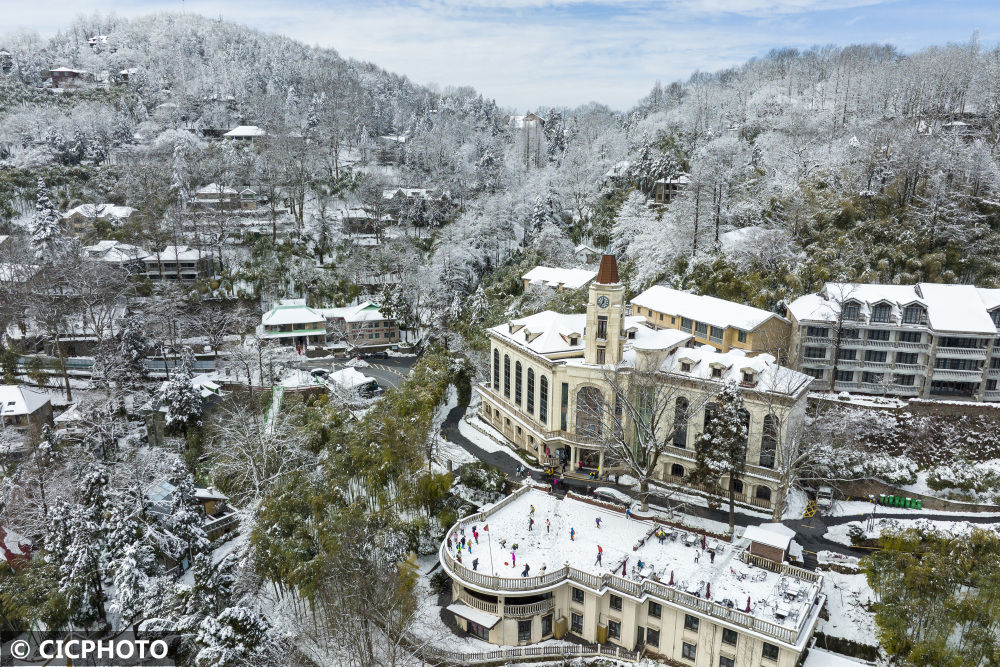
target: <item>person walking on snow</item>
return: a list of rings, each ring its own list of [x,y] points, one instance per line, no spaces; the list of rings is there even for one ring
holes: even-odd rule
[[[473,570],[477,570],[478,562],[479,562],[477,557],[476,559],[473,560],[472,563]]]
[[[602,564],[602,559],[603,551],[602,547],[599,544],[597,547],[597,554],[596,558],[595,565],[599,565]]]
[[[535,512],[535,508],[533,504],[530,506],[529,516],[533,516]]]
[[[600,529],[601,519],[600,517],[596,517],[595,521],[597,529]]]
[[[550,521],[547,517],[546,522],[546,532],[549,533],[550,531]]]
[[[534,520],[533,518],[529,518],[529,531],[532,531],[533,529]]]
[[[529,573],[531,567],[527,564],[525,564],[524,569],[521,574],[522,577],[527,577]]]
[[[574,541],[575,535],[575,529],[571,527],[570,532],[570,537],[571,541]]]
[[[512,567],[516,567],[516,553],[512,551],[511,553]]]
[[[479,535],[478,531],[473,530],[473,536],[475,540],[475,543],[478,544],[478,535]]]

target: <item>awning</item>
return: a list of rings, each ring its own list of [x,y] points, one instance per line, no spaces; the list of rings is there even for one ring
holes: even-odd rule
[[[460,602],[456,602],[448,606],[446,609],[463,618],[489,629],[496,625],[501,619],[498,617],[476,609]]]

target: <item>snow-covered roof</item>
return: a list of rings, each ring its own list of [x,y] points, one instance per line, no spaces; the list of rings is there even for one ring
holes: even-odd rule
[[[149,253],[137,246],[112,240],[102,240],[96,244],[82,248],[85,258],[112,263],[123,263],[145,259]]]
[[[352,306],[318,309],[323,316],[328,319],[343,319],[347,322],[378,321],[388,319],[381,313],[379,304],[372,301],[366,301],[360,304]]]
[[[492,628],[501,620],[500,617],[486,613],[460,602],[455,602],[445,608],[460,617],[473,622],[488,629]]]
[[[552,288],[562,286],[568,289],[576,289],[586,285],[596,278],[597,271],[585,269],[569,269],[541,266],[536,266],[521,277],[534,285],[542,285]]]
[[[477,571],[487,578],[494,576],[520,580],[524,565],[530,566],[528,577],[554,572],[565,565],[597,577],[620,577],[634,584],[653,578],[665,586],[700,597],[699,605],[708,599],[723,606],[729,600],[735,609],[745,610],[748,598],[754,616],[783,627],[797,629],[805,626],[822,586],[822,578],[814,582],[742,563],[742,550],[735,545],[695,532],[674,528],[649,520],[625,517],[624,513],[591,504],[570,496],[562,499],[535,489],[531,489],[484,513],[480,522],[489,526],[488,532],[480,532],[479,545],[463,555],[463,567],[470,567],[473,558],[479,558]],[[528,531],[527,520],[532,505],[536,530]],[[778,601],[787,606],[787,614],[776,615]],[[799,593],[793,596],[785,596],[791,581]],[[516,563],[511,561],[511,543],[517,543]],[[453,567],[453,553],[444,546],[441,551],[451,554],[445,564]],[[667,531],[662,544],[655,534],[659,528]],[[600,565],[595,563],[599,545],[603,551]],[[551,522],[550,530],[540,529],[547,519]],[[500,548],[499,540],[506,540],[507,548]],[[491,539],[491,550],[482,542]],[[708,549],[715,551],[714,559],[709,557]],[[595,521],[598,516],[602,520],[598,529]]]
[[[214,381],[218,378],[213,374],[199,374],[192,378],[192,386],[199,391],[202,399],[206,399],[212,396],[221,394],[221,387]]]
[[[237,190],[228,186],[223,186],[215,183],[211,183],[195,191],[197,195],[212,195],[229,194],[233,195],[238,194]]]
[[[15,567],[25,559],[30,558],[32,546],[31,540],[0,525],[0,550],[2,550],[5,560],[10,566]]]
[[[584,349],[583,332],[586,320],[586,314],[563,314],[548,310],[521,318],[490,328],[490,332],[519,346],[540,354],[547,354],[580,351]],[[571,344],[572,338],[576,338],[576,344]]]
[[[207,254],[184,245],[180,246],[168,245],[162,251],[149,253],[143,260],[147,263],[155,264],[160,262],[195,261],[207,256]]]
[[[83,217],[99,219],[110,219],[114,218],[123,219],[127,219],[134,213],[136,209],[127,206],[123,206],[107,204],[84,204],[73,208],[67,211],[63,214],[63,218],[69,218],[77,214]]]
[[[19,416],[32,414],[50,402],[49,396],[42,392],[16,385],[0,385],[0,416]]]
[[[287,299],[281,301],[269,311],[262,316],[262,324],[266,326],[325,323],[325,319],[322,314],[307,306],[304,299]]]
[[[1000,288],[977,288],[978,295],[988,311],[992,311],[996,308],[1000,307]],[[2,243],[2,239],[0,239],[0,243]]]
[[[690,177],[686,174],[681,174],[674,177],[658,179],[656,183],[685,185],[690,183]]]
[[[631,165],[629,161],[624,160],[616,163],[604,174],[604,178],[617,178],[625,175]]]
[[[348,367],[329,374],[328,378],[330,382],[338,385],[346,389],[354,389],[371,383],[373,379],[364,375],[364,374],[352,367]]]
[[[57,68],[50,69],[50,72],[61,72],[83,74],[89,74],[89,71],[65,67],[59,67]]]
[[[379,138],[380,139],[387,141],[399,143],[405,143],[407,140],[407,135],[380,135]]]
[[[65,410],[53,419],[54,423],[59,424],[68,424],[81,421],[83,420],[83,414],[80,412],[78,403],[73,403]]]
[[[758,543],[773,547],[783,551],[787,550],[794,534],[790,535],[785,531],[780,531],[773,528],[774,524],[766,524],[768,525],[752,526],[747,527],[742,538]]]
[[[891,306],[890,320],[899,323],[902,310],[907,305],[916,304],[926,308],[929,327],[937,331],[988,335],[997,332],[988,312],[997,302],[997,290],[981,289],[968,285],[929,283],[920,283],[916,285],[898,285],[843,283],[827,283],[818,294],[809,294],[798,298],[788,305],[789,312],[799,321],[836,322],[840,304],[856,300],[861,306],[860,315],[862,320],[867,320],[873,306],[880,303],[885,303]]]
[[[660,285],[656,285],[646,290],[632,299],[632,304],[665,314],[685,317],[698,322],[703,322],[719,328],[733,327],[746,331],[752,331],[771,318],[784,319],[777,314],[761,309],[709,296],[697,295]]]
[[[429,199],[435,197],[436,190],[425,188],[408,188],[398,187],[400,188],[388,189],[383,190],[382,195],[384,199],[391,199],[400,193],[407,198],[414,198]]]
[[[340,215],[341,219],[355,219],[372,220],[376,219],[376,215],[362,208],[350,208],[348,209],[340,209]],[[384,213],[379,220],[384,221],[391,221],[392,219],[390,215]]]
[[[258,126],[248,125],[242,125],[234,128],[223,135],[224,137],[235,138],[248,138],[264,136],[266,135],[266,131]]]
[[[812,380],[810,376],[777,364],[774,356],[764,353],[748,357],[743,350],[733,349],[724,353],[707,344],[692,348],[681,347],[664,359],[659,369],[663,372],[705,381],[743,383],[743,371],[751,372],[754,376],[754,388],[761,391],[785,394],[794,396],[804,390]],[[635,364],[635,350],[626,350],[623,361],[628,364]],[[722,375],[714,376],[712,372],[716,368],[720,369]],[[683,364],[687,364],[689,369],[685,370]]]

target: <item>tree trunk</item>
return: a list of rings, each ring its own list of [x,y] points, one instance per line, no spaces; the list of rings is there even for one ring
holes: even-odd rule
[[[733,480],[732,476],[730,476],[728,487],[729,507],[729,533],[731,537],[734,533],[735,521],[735,494]]]
[[[640,489],[641,511],[648,511],[649,505],[648,499],[649,497],[649,482],[648,478],[644,478],[640,484]]]

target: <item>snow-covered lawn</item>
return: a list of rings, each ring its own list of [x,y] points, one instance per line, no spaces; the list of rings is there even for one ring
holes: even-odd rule
[[[874,596],[868,585],[864,574],[844,574],[832,571],[825,571],[823,591],[827,594],[827,608],[829,620],[820,620],[816,630],[829,636],[838,637],[864,644],[874,646],[878,644],[875,632],[874,614],[866,609],[865,605],[870,605]]]
[[[883,514],[902,515],[925,514],[929,515],[976,516],[1000,517],[1000,513],[992,512],[963,512],[940,510],[930,510],[926,509],[916,510],[896,507],[880,506],[876,509],[876,516]],[[866,501],[843,501],[839,500],[834,502],[827,514],[831,516],[852,516],[867,515],[872,512],[873,503]]]
[[[828,527],[825,538],[841,544],[850,545],[850,532],[852,527],[861,528],[869,538],[879,538],[884,530],[896,529],[900,530],[914,528],[929,531],[938,531],[957,536],[968,534],[976,527],[986,530],[1000,531],[1000,523],[975,523],[964,521],[955,522],[951,521],[938,521],[927,519],[916,519],[888,518],[884,517],[875,519],[873,530],[868,530],[868,521],[856,521]]]
[[[483,433],[480,429],[491,431],[495,434],[495,438],[502,440],[503,436],[489,426],[481,421],[477,423],[478,428],[470,425],[463,416],[459,421],[459,432],[474,444],[487,452],[510,451],[510,448],[502,444],[495,439]]]

